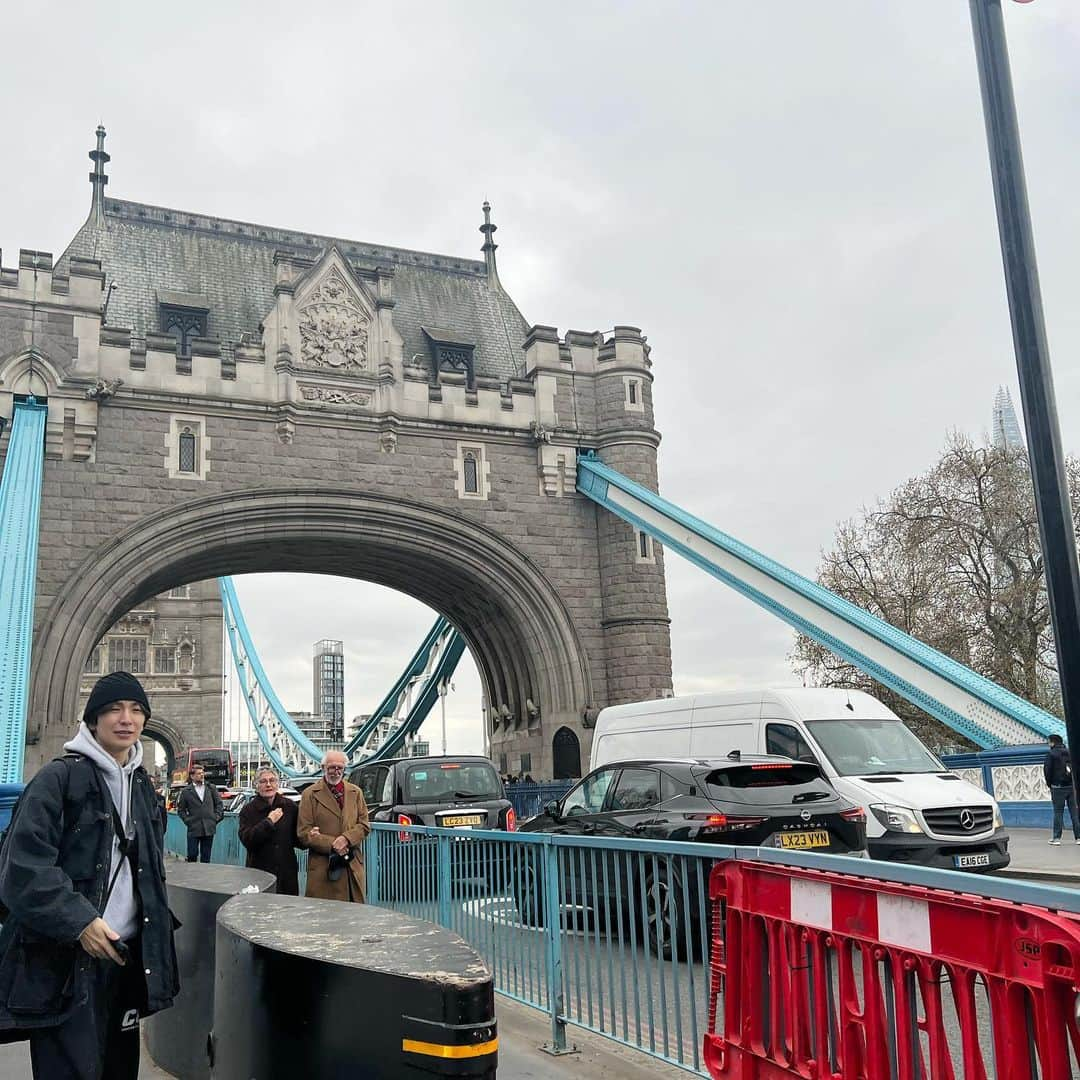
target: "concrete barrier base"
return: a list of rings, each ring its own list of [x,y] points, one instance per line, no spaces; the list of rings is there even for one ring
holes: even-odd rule
[[[324,1080],[459,1076],[495,1078],[497,1045],[492,976],[481,959],[460,937],[438,926],[367,905],[293,897],[235,896],[218,914],[212,1076],[220,1080],[292,1080],[309,1075]]]

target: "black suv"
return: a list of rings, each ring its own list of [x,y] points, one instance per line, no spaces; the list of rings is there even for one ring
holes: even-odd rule
[[[463,828],[515,830],[515,816],[513,807],[506,797],[502,783],[489,759],[479,756],[416,757],[381,760],[362,765],[352,772],[350,781],[361,788],[372,820],[399,824]]]
[[[864,810],[840,796],[816,765],[775,756],[746,757],[735,752],[724,760],[642,760],[608,764],[591,772],[559,801],[519,826],[522,832],[542,832],[573,836],[711,843],[862,855],[867,847]],[[586,911],[591,919],[632,927],[628,905],[643,906],[643,928],[651,949],[666,957],[690,947],[699,951],[705,934],[704,901],[707,890],[698,857],[659,856],[623,857],[625,848],[593,857],[584,849],[566,848],[560,852],[560,889],[563,904]],[[522,923],[538,925],[544,918],[536,860],[523,859],[510,878]]]
[[[836,853],[862,853],[866,848],[865,813],[834,790],[817,765],[768,755],[757,757],[736,755],[720,760],[646,760],[608,764],[591,772],[558,803],[549,804],[544,813],[522,824],[521,830],[574,835],[626,837],[757,846]]]

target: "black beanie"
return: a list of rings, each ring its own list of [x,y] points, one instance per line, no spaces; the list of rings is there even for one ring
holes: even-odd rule
[[[116,671],[102,677],[95,683],[84,710],[83,720],[91,729],[95,725],[98,714],[108,705],[121,700],[129,700],[142,704],[147,720],[151,715],[150,706],[144,689],[138,680],[128,672]]]

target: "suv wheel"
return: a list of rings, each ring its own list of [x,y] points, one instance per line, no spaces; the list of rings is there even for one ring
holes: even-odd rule
[[[684,891],[678,876],[672,877],[666,868],[660,867],[656,871],[648,870],[645,879],[645,927],[649,948],[657,956],[666,959],[684,955],[686,943],[684,907]]]
[[[532,860],[527,858],[520,870],[515,876],[515,895],[520,921],[523,926],[544,927],[543,895],[540,876]]]

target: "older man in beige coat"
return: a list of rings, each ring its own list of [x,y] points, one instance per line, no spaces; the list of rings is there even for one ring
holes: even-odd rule
[[[365,899],[364,841],[371,831],[367,807],[361,790],[344,779],[346,757],[339,751],[328,751],[323,758],[323,778],[305,790],[301,799],[297,827],[298,840],[309,852],[305,896],[362,903]],[[337,869],[331,868],[331,855],[352,857],[342,866],[340,859],[334,859]]]

